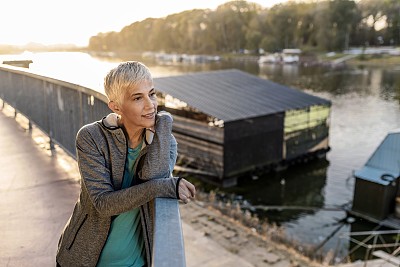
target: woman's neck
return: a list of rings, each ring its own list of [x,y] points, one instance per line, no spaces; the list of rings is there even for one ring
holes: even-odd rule
[[[128,141],[128,145],[130,148],[134,148],[138,146],[142,140],[142,137],[143,129],[139,129],[128,131],[130,130],[126,129],[127,133]]]
[[[142,134],[144,129],[142,128],[134,128],[126,127],[122,122],[121,125],[120,125],[124,131],[128,140],[128,145],[130,148],[134,148],[136,147],[142,142],[143,134]]]

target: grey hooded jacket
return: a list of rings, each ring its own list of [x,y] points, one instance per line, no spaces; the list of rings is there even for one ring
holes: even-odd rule
[[[121,188],[128,145],[126,137],[122,128],[118,127],[116,114],[110,114],[102,120],[85,126],[79,130],[76,140],[77,157],[81,178],[81,189],[79,198],[60,238],[56,259],[58,264],[62,266],[96,266],[100,254],[107,239],[112,217],[140,206],[140,213],[146,252],[147,265],[151,266],[151,253],[153,237],[154,199],[158,197],[177,198],[177,185],[179,178],[170,177],[170,165],[174,166],[176,159],[176,139],[171,135],[172,119],[170,114],[161,111],[156,117],[155,135],[149,130],[145,131],[145,141],[134,166],[134,172],[139,179],[139,184],[125,189]]]

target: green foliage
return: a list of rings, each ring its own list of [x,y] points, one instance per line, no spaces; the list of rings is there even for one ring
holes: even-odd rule
[[[227,53],[238,52],[244,49],[255,51],[261,48],[269,52],[276,52],[286,48],[302,48],[309,51],[341,51],[353,46],[395,45],[400,46],[400,0],[326,0],[324,1],[291,1],[266,9],[257,4],[245,1],[232,1],[221,5],[215,10],[203,9],[196,9],[170,15],[164,18],[149,18],[139,22],[135,22],[125,27],[119,32],[101,33],[90,38],[89,49],[96,51],[118,51],[125,52],[162,51],[172,53]]]

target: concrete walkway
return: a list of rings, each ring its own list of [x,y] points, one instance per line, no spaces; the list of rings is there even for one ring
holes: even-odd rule
[[[54,156],[50,154],[46,138],[35,130],[31,134],[19,124],[9,113],[0,111],[0,249],[0,266],[54,266],[57,244],[60,233],[71,213],[79,193],[78,174],[75,162],[58,150]],[[183,229],[185,240],[185,251],[188,267],[213,266],[252,266],[251,264],[225,249],[215,242],[207,238],[201,233],[196,231],[189,225],[183,222]]]

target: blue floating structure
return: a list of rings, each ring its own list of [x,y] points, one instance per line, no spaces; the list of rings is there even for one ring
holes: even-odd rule
[[[396,198],[400,193],[398,188],[400,172],[400,129],[389,132],[382,142],[368,160],[364,166],[359,170],[355,171],[354,175],[356,179],[354,193],[352,212],[355,214],[373,221],[380,221],[385,219],[391,214],[393,214],[395,208]]]

